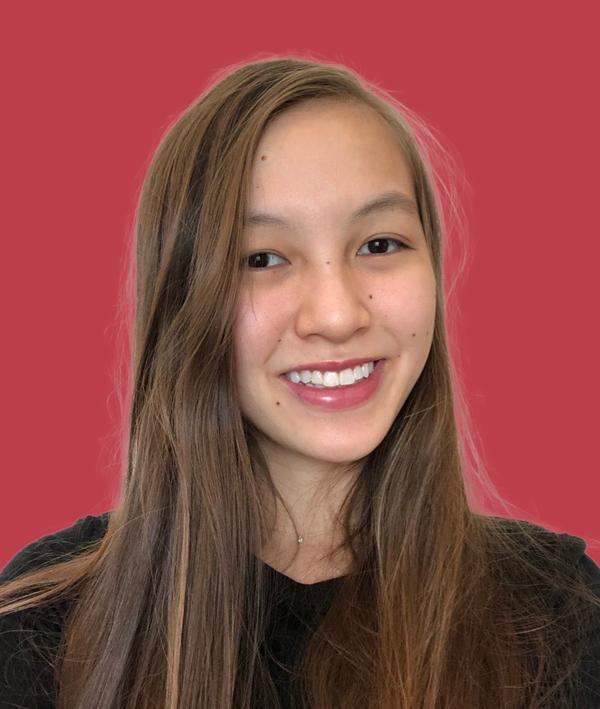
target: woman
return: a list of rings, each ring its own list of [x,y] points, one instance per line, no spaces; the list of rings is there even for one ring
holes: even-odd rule
[[[600,706],[600,572],[577,537],[473,511],[467,503],[465,466],[455,416],[451,363],[446,345],[442,272],[442,215],[427,153],[427,130],[408,110],[343,67],[293,58],[279,58],[245,64],[220,79],[174,123],[159,146],[144,183],[137,218],[134,380],[125,485],[118,509],[80,521],[23,549],[6,567],[1,580],[4,704],[71,709],[272,707],[473,708]]]

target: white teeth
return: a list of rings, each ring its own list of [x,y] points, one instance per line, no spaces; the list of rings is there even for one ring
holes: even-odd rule
[[[342,373],[326,371],[323,376],[323,385],[326,387],[334,387],[340,385],[340,377]]]
[[[345,369],[339,372],[334,372],[330,371],[322,372],[317,370],[311,371],[307,370],[287,372],[285,376],[294,383],[302,383],[309,386],[313,386],[321,388],[326,387],[330,387],[349,386],[360,380],[369,376],[373,370],[375,365],[374,361],[373,361]]]

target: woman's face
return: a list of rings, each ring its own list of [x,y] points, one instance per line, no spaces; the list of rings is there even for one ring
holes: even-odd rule
[[[436,283],[418,212],[402,206],[402,199],[416,201],[409,167],[390,129],[373,110],[361,104],[310,102],[293,108],[275,118],[264,131],[255,158],[247,204],[243,251],[247,257],[234,330],[237,379],[242,413],[262,432],[261,447],[280,461],[349,463],[369,454],[385,436],[422,371],[431,347],[435,317]],[[308,387],[313,382],[337,383],[334,375],[293,385],[284,374],[297,370],[305,381],[314,364],[331,361],[338,364],[322,366],[323,372],[350,368],[357,375],[356,365],[344,368],[340,362],[351,359],[370,361],[382,360],[374,373],[351,385]],[[401,198],[357,215],[359,209],[384,193],[401,193]]]

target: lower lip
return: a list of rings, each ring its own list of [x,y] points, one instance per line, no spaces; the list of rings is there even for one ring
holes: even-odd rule
[[[341,410],[356,407],[366,402],[375,394],[381,381],[383,368],[386,360],[381,359],[376,363],[372,372],[369,376],[354,384],[340,387],[328,387],[318,388],[292,382],[284,375],[279,376],[293,393],[304,402],[319,407],[330,410]]]

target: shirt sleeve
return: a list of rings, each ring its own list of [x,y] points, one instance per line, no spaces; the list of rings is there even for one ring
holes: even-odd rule
[[[581,635],[584,645],[584,653],[578,678],[583,694],[579,706],[583,709],[600,709],[600,608],[594,608],[589,615],[589,621],[582,629]],[[578,560],[578,569],[600,601],[600,567],[584,552]]]
[[[57,637],[48,627],[44,627],[44,618],[31,609],[0,616],[0,709],[55,709],[56,691],[52,663]]]
[[[54,709],[56,704],[56,692],[52,662],[57,647],[58,635],[54,616],[42,607],[21,610],[0,615],[0,709]],[[46,563],[52,558],[56,543],[52,535],[48,535],[24,547],[9,561],[0,574],[0,585]]]
[[[69,605],[60,601],[0,615],[0,709],[56,709],[56,687],[54,671],[54,663],[61,637],[64,617]],[[98,538],[105,529],[107,513],[99,516],[87,516],[79,519],[69,527],[44,536],[30,543],[13,556],[0,573],[0,585],[16,578],[32,570],[57,562],[82,549],[83,545]]]

